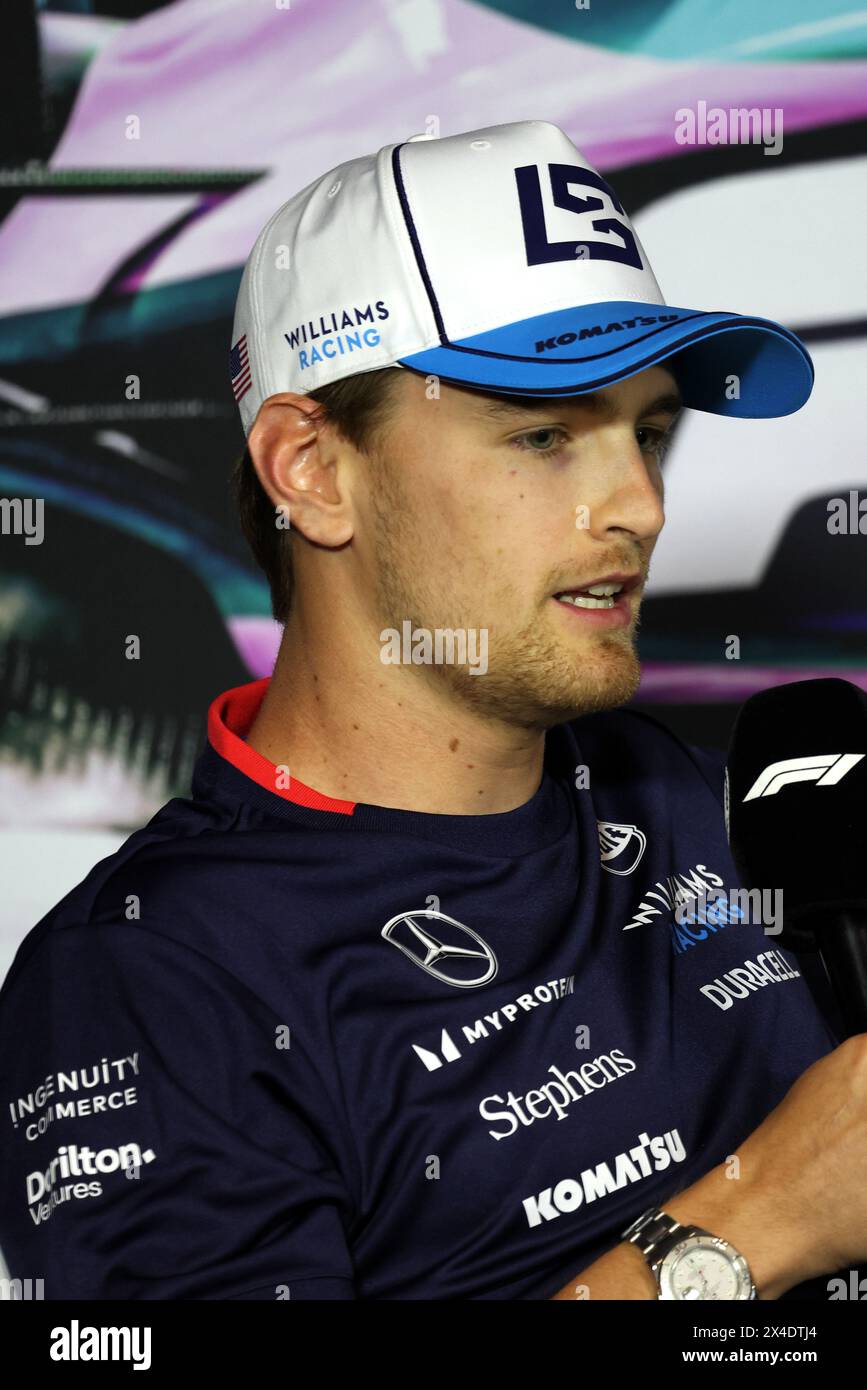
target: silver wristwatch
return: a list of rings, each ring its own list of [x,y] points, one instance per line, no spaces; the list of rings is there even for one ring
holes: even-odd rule
[[[620,1238],[635,1244],[644,1256],[659,1288],[658,1298],[664,1300],[756,1300],[757,1293],[746,1259],[728,1242],[695,1225],[682,1225],[658,1206],[644,1211],[622,1234]]]

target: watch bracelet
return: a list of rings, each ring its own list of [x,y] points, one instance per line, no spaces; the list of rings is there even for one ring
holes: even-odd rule
[[[691,1223],[685,1224],[678,1221],[660,1205],[649,1209],[643,1213],[621,1233],[621,1238],[636,1246],[644,1258],[648,1268],[657,1285],[659,1299],[662,1293],[659,1270],[668,1252],[682,1241],[693,1236],[705,1236],[711,1240],[721,1240],[740,1257],[746,1266],[751,1291],[750,1300],[758,1300],[758,1292],[746,1257],[729,1242],[702,1227]]]

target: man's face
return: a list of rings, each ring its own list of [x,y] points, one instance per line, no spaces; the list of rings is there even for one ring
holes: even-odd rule
[[[679,406],[676,381],[664,367],[656,366],[594,394],[596,405],[581,396],[529,400],[440,385],[438,398],[429,399],[427,380],[407,370],[396,384],[396,408],[371,467],[358,539],[380,627],[439,629],[487,630],[487,671],[473,675],[469,664],[414,666],[422,678],[445,684],[457,701],[499,720],[536,730],[625,702],[639,689],[640,671],[635,645],[639,607],[652,551],[664,522],[660,453]],[[617,599],[615,610],[575,608],[555,595],[588,587],[616,570],[639,576],[639,585]]]

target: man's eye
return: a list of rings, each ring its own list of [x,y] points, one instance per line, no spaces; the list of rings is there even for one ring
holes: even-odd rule
[[[562,443],[568,436],[566,431],[559,427],[540,427],[514,437],[511,442],[517,447],[527,452],[532,452],[543,456],[556,453]]]
[[[673,441],[673,435],[670,429],[662,429],[655,427],[639,427],[636,431],[636,435],[649,437],[643,442],[639,437],[639,443],[642,451],[654,453],[661,464]]]

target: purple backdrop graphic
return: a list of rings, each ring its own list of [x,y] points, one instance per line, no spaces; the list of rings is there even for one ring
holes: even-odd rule
[[[867,687],[867,592],[858,506],[867,489],[860,424],[867,294],[862,258],[867,125],[867,25],[853,0],[816,9],[801,0],[704,4],[694,0],[578,5],[439,0],[185,0],[170,4],[74,0],[62,5],[12,4],[7,20],[0,260],[0,497],[44,500],[42,543],[28,543],[5,507],[0,584],[0,770],[5,840],[12,864],[0,917],[0,976],[17,941],[50,904],[173,792],[184,792],[209,701],[223,689],[269,671],[279,634],[228,503],[227,472],[243,441],[226,367],[234,299],[243,262],[261,225],[290,194],[336,163],[423,130],[442,135],[526,117],[556,121],[614,184],[634,220],[667,300],[775,317],[805,337],[817,366],[816,390],[806,409],[781,421],[736,421],[687,412],[667,465],[668,522],[656,551],[640,639],[644,676],[636,706],[646,705],[695,741],[724,745],[735,705],[760,687],[819,674],[840,674]],[[715,141],[714,110],[755,109],[779,125],[783,143]],[[828,500],[845,498],[849,526],[839,535],[828,530]],[[725,659],[725,635],[741,637],[740,660]],[[695,114],[694,141],[681,144],[685,110]],[[125,660],[128,635],[141,638],[141,660]]]

